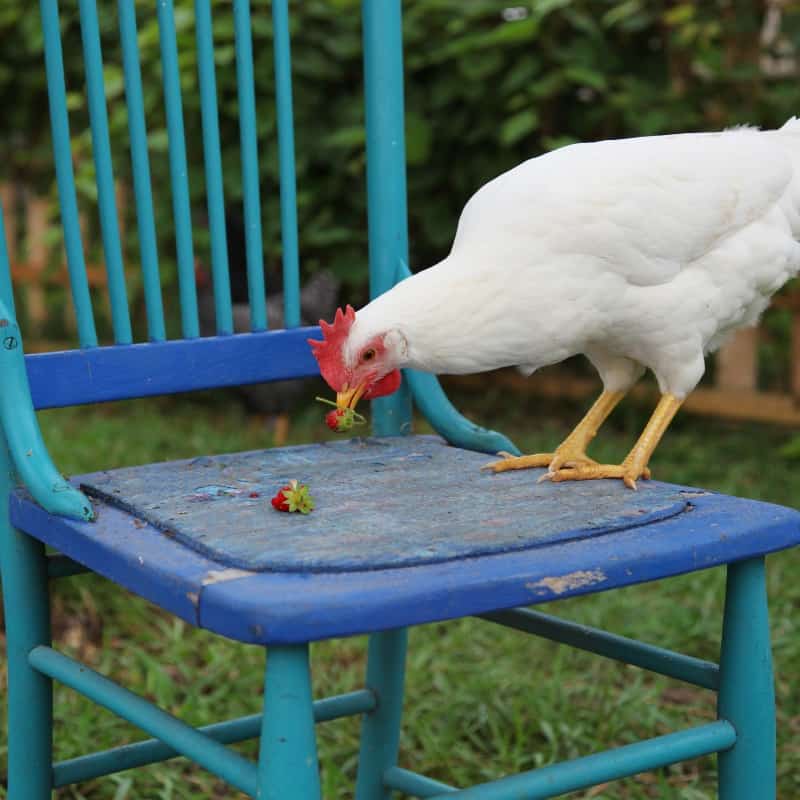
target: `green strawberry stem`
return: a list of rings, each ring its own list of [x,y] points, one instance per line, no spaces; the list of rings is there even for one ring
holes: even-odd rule
[[[341,410],[351,413],[353,420],[353,424],[366,424],[367,421],[365,417],[351,408]],[[315,399],[320,402],[333,406],[338,409],[340,407],[334,402],[322,397],[317,396]]]

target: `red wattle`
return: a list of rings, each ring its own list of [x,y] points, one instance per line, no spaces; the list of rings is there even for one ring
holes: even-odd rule
[[[398,390],[402,381],[401,370],[395,369],[376,382],[370,385],[362,397],[365,399],[373,399],[391,394]]]

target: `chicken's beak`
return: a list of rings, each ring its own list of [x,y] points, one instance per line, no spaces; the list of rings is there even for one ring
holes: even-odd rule
[[[354,409],[366,390],[366,384],[363,383],[352,389],[346,387],[341,391],[337,392],[336,404],[339,409]]]

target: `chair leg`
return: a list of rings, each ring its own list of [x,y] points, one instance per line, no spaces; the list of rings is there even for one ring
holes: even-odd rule
[[[390,800],[392,792],[384,786],[383,777],[386,771],[397,764],[403,700],[407,638],[407,628],[401,628],[370,635],[366,685],[377,695],[377,705],[374,711],[365,715],[362,722],[361,741],[356,793],[356,800]]]
[[[47,564],[44,547],[41,543],[11,527],[5,519],[0,526],[0,541],[7,644],[8,676],[8,800],[49,800],[52,792],[52,681],[29,666],[28,654],[35,646],[51,644]]]
[[[775,703],[764,562],[763,557],[728,565],[720,670],[720,686],[718,702],[719,717],[727,720],[736,728],[737,740],[733,748],[719,755],[719,800],[776,800],[776,736]]]
[[[258,800],[320,800],[321,795],[311,688],[308,644],[287,646],[272,646],[268,648],[265,678],[264,706],[258,772]]]

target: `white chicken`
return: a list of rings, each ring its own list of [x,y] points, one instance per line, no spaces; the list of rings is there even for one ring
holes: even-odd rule
[[[737,328],[755,324],[771,297],[800,267],[800,120],[793,118],[777,131],[737,128],[717,133],[695,133],[576,144],[527,161],[484,185],[464,207],[450,254],[440,263],[411,277],[356,312],[338,313],[332,326],[323,323],[324,342],[311,342],[321,373],[336,394],[339,407],[354,407],[361,397],[374,398],[398,388],[400,367],[452,374],[479,372],[515,364],[525,375],[576,354],[584,354],[599,371],[603,393],[571,434],[551,453],[504,458],[486,466],[496,472],[529,467],[548,467],[543,478],[555,481],[621,477],[630,488],[649,474],[648,461],[676,411],[704,374],[704,357]],[[648,367],[656,375],[662,399],[637,442],[621,464],[597,464],[585,452],[604,420]]]

